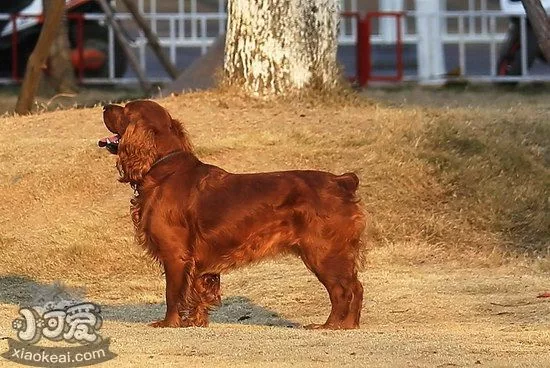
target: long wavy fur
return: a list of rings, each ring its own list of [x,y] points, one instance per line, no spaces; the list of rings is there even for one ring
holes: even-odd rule
[[[139,183],[143,178],[157,158],[158,153],[155,143],[154,134],[151,130],[144,127],[145,123],[141,121],[129,125],[120,143],[118,151],[119,161],[118,165],[121,176],[120,181],[122,182]]]

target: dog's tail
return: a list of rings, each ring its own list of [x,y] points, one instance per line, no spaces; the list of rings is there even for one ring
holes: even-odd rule
[[[346,173],[338,176],[336,177],[336,181],[341,188],[342,188],[353,195],[356,191],[358,187],[359,183],[359,179],[355,173],[349,172],[351,173]]]
[[[336,182],[343,192],[345,193],[344,198],[348,201],[353,203],[354,209],[353,213],[350,219],[352,224],[349,229],[351,231],[349,239],[352,239],[352,246],[357,270],[360,271],[364,269],[366,265],[366,258],[368,245],[370,242],[371,225],[370,217],[366,211],[359,205],[360,199],[357,197],[356,192],[359,186],[359,179],[356,174],[349,172],[336,177]]]

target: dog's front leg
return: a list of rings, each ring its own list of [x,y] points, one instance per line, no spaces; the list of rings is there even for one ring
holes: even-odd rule
[[[185,298],[191,283],[193,279],[192,275],[194,272],[194,263],[190,260],[186,260],[183,258],[180,257],[163,261],[166,279],[166,302],[167,308],[165,318],[151,324],[152,327],[179,327],[184,325],[179,313],[179,308]]]

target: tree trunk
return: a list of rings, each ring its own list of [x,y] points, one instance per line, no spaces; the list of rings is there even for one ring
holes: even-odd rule
[[[65,12],[59,29],[50,49],[48,61],[49,61],[49,81],[58,93],[73,93],[77,91],[76,80],[70,54],[70,47],[67,26],[66,15]],[[52,0],[43,0],[44,13],[47,17],[52,8]]]
[[[539,46],[546,60],[550,62],[550,26],[546,12],[541,4],[540,0],[521,0],[526,11],[529,20],[532,26],[538,41]]]
[[[339,21],[339,0],[228,0],[228,21],[225,51],[224,77],[227,84],[239,86],[249,94],[258,96],[281,95],[299,91],[307,88],[322,89],[329,89],[337,85],[339,74],[336,59],[338,25]]]
[[[52,10],[45,19],[43,26],[36,45],[28,61],[20,93],[15,110],[19,114],[26,114],[30,113],[31,109],[42,72],[42,68],[47,58],[50,48],[60,24],[63,15],[65,4],[65,0],[53,0]]]

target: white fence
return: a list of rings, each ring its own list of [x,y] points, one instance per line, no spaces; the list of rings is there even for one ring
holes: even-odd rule
[[[444,50],[444,56],[447,64],[446,71],[453,70],[459,73],[462,78],[473,81],[485,82],[550,81],[550,68],[542,62],[532,69],[528,68],[527,32],[528,22],[525,14],[513,15],[519,20],[520,32],[520,44],[521,74],[516,76],[497,76],[497,63],[502,52],[501,47],[507,36],[506,31],[510,22],[510,15],[504,14],[500,11],[486,11],[443,11],[436,14],[411,11],[406,11],[402,21],[402,41],[404,45],[414,45],[418,47],[422,41],[422,36],[429,38],[436,34]],[[419,35],[416,31],[418,22],[422,19],[426,20],[431,17],[440,17],[442,28],[440,33],[436,30],[431,30],[430,34]],[[394,42],[379,32],[372,34],[371,43],[375,45],[383,45]],[[418,80],[419,76],[415,74],[408,74],[404,80]],[[437,46],[430,42],[426,42],[432,48],[427,52],[432,52]],[[448,55],[451,47],[455,48],[453,55]],[[479,64],[488,64],[486,68],[480,69]],[[448,75],[440,75],[439,79],[447,79]]]
[[[440,17],[443,25],[440,35],[443,46],[456,48],[455,55],[451,57],[446,54],[447,70],[457,66],[464,78],[481,81],[550,80],[550,74],[541,74],[531,73],[527,68],[527,57],[526,42],[522,42],[521,50],[523,62],[522,76],[504,77],[495,75],[500,45],[504,38],[509,16],[498,10],[487,10],[487,0],[468,0],[468,10],[456,11],[449,10],[436,13],[422,13],[411,10],[405,10],[402,20],[402,38],[405,45],[418,45],[422,38],[417,34],[418,22],[424,17]],[[196,0],[177,0],[177,13],[164,11],[160,3],[155,0],[139,0],[138,5],[172,61],[181,71],[194,59],[201,56],[220,34],[224,33],[226,23],[225,0],[218,0],[215,9],[201,7],[201,2]],[[148,47],[146,39],[134,24],[130,14],[123,12],[116,12],[116,18],[130,34],[130,45],[138,56],[141,65],[153,82],[164,82],[169,80]],[[85,79],[85,83],[103,83],[107,82],[126,83],[135,83],[136,79],[131,69],[121,78],[115,78],[114,67],[114,36],[112,30],[109,37],[110,49],[108,78]],[[347,52],[353,53],[357,38],[357,26],[355,18],[342,18],[339,40],[340,45],[347,46]],[[371,41],[374,46],[379,45],[390,44],[394,42],[383,35],[378,26],[374,28]],[[357,11],[357,0],[345,0],[342,11]],[[480,60],[489,64],[487,70],[481,72],[473,70]],[[414,68],[405,75],[406,80],[418,80],[418,74]],[[483,45],[486,50],[477,54],[467,50],[473,44],[480,49]],[[522,41],[525,41],[526,18],[521,16]],[[86,14],[85,19],[103,19],[102,15]],[[0,83],[13,83],[12,78],[0,78]],[[8,15],[0,15],[0,19],[7,19]]]
[[[177,13],[163,12],[160,1],[154,0],[138,0],[138,7],[148,22],[153,32],[158,36],[160,44],[165,48],[171,60],[180,70],[187,66],[181,59],[193,49],[199,50],[201,55],[205,54],[208,48],[221,34],[225,33],[227,18],[225,10],[226,0],[217,0],[216,11],[204,6],[201,10],[201,0],[177,0]],[[140,30],[136,35],[130,46],[137,51],[142,68],[147,71],[159,72],[156,60],[148,49],[146,39]],[[342,19],[340,25],[339,44],[344,45],[355,45],[357,37],[357,25],[355,19]],[[357,12],[357,0],[341,0],[341,11]],[[133,28],[130,15],[126,13],[117,13],[116,18],[126,25],[127,30]],[[164,82],[169,80],[166,76],[150,75],[152,82]],[[119,82],[136,82],[135,78],[114,78]],[[97,79],[87,79],[86,82],[95,83],[103,83],[107,80]],[[115,75],[111,72],[110,79]]]

